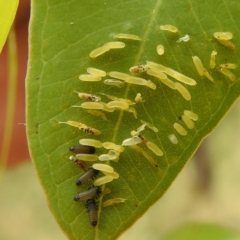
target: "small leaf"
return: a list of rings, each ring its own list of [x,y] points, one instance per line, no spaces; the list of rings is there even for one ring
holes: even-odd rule
[[[214,49],[217,53],[217,64],[226,63],[239,63],[239,21],[238,15],[240,7],[238,1],[225,2],[221,0],[205,3],[201,1],[134,1],[118,1],[114,0],[98,1],[65,1],[53,0],[47,1],[33,1],[30,29],[30,56],[27,80],[27,130],[30,152],[48,199],[50,207],[58,222],[70,239],[115,239],[145,212],[155,202],[161,197],[195,151],[200,143],[216,126],[240,94],[239,68],[232,70],[238,80],[232,81],[215,69],[209,69],[210,54]],[[147,122],[158,129],[158,133],[147,127],[140,134],[154,144],[139,144],[133,148],[126,146],[118,162],[110,163],[120,177],[105,185],[111,189],[111,193],[100,197],[98,202],[99,223],[94,229],[89,223],[88,216],[84,203],[73,202],[73,198],[77,191],[85,191],[92,183],[79,187],[75,186],[76,179],[82,174],[82,170],[68,160],[71,154],[68,149],[82,138],[93,138],[103,142],[113,142],[120,145],[125,139],[131,138],[131,131],[136,131],[142,124],[140,120]],[[105,85],[103,81],[93,82],[84,82],[79,80],[79,74],[85,74],[88,67],[98,68],[107,72],[116,71],[129,74],[129,68],[139,64],[145,64],[147,60],[162,64],[179,72],[195,80],[198,84],[194,86],[185,85],[191,96],[191,100],[184,99],[180,93],[168,87],[155,78],[143,72],[134,75],[151,80],[156,86],[156,90],[138,85],[125,83],[122,88]],[[110,101],[106,95],[113,95],[119,98],[126,98],[134,101],[136,94],[140,92],[144,101],[133,106],[136,110],[138,118],[128,111],[101,112],[107,117],[91,115],[86,109],[71,107],[82,103],[76,92],[90,93],[101,97],[104,102]],[[119,40],[127,44],[125,48],[113,49],[94,59],[89,57],[90,52],[108,42],[117,41],[114,37],[118,33],[127,33],[139,36],[141,41],[123,39]],[[100,136],[90,136],[71,126],[60,124],[69,120],[77,121],[102,131]],[[213,37],[213,32],[229,31],[233,33],[234,51],[222,45]],[[192,61],[192,56],[198,56],[215,81],[213,82],[199,75]],[[198,114],[198,118],[193,129],[188,129],[181,117],[186,109]],[[113,198],[124,198],[126,202],[103,208],[101,202]],[[159,25],[172,24],[180,30],[176,33],[160,30]],[[180,135],[173,127],[174,123],[179,123],[188,131],[186,136]],[[156,50],[158,44],[164,45],[165,53],[159,57]],[[175,134],[179,143],[174,144],[168,139],[170,134]],[[187,34],[191,37],[189,41],[176,42]],[[109,152],[100,147],[95,154],[104,154]],[[158,168],[153,166],[156,161]],[[158,154],[153,153],[150,148]]]

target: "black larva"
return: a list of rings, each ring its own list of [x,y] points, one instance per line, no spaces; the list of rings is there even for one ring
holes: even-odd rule
[[[98,221],[98,210],[96,202],[94,199],[91,199],[87,200],[86,206],[88,211],[89,216],[89,220],[92,226],[96,226]]]
[[[68,149],[74,153],[78,153],[77,154],[79,153],[92,154],[96,153],[95,152],[95,147],[91,146],[84,146],[78,145],[74,145],[72,146]]]
[[[74,200],[77,201],[85,201],[93,198],[97,198],[101,193],[102,191],[100,187],[96,186],[96,187],[91,188],[88,190],[84,192],[81,192],[76,195],[75,194]]]
[[[91,167],[87,169],[85,173],[84,173],[77,179],[76,184],[78,186],[85,184],[87,182],[95,177],[96,177],[99,172],[99,170],[94,169]]]

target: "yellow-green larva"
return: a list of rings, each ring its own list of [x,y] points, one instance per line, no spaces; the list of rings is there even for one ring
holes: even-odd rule
[[[94,154],[95,152],[95,148],[96,147],[87,145],[83,146],[79,145],[76,145],[72,146],[68,149],[74,153],[79,153]]]
[[[139,73],[144,72],[148,69],[147,65],[136,65],[138,66],[134,66],[129,69],[130,72],[135,73]]]
[[[88,74],[81,74],[79,77],[79,78],[81,81],[85,81],[94,82],[101,81],[101,76],[94,75]]]
[[[228,78],[229,80],[234,81],[237,79],[235,75],[229,70],[227,68],[219,67],[218,66],[217,70]]]
[[[100,163],[96,163],[92,165],[92,169],[93,168],[97,170],[111,173],[115,171],[114,170],[110,165]]]
[[[110,72],[108,74],[109,76],[117,79],[124,80],[124,81],[131,75],[128,75],[128,74],[115,71]]]
[[[82,154],[78,154],[75,156],[79,159],[80,159],[84,161],[97,161],[98,159],[98,155],[92,154],[86,154],[80,153]]]
[[[202,62],[199,57],[195,56],[192,57],[192,58],[195,66],[199,75],[202,76],[204,75],[204,68],[202,64]]]
[[[178,28],[172,25],[161,25],[160,28],[162,30],[168,31],[176,33],[178,30]]]
[[[100,102],[84,102],[83,104],[82,102],[80,106],[84,109],[102,109],[104,108],[102,103]]]
[[[159,79],[167,79],[167,75],[164,73],[157,70],[152,69],[148,69],[147,72],[147,74],[155,77]]]
[[[219,39],[222,40],[228,40],[232,39],[233,35],[231,32],[215,32],[213,35],[215,38],[219,40]]]
[[[100,186],[112,181],[113,179],[113,177],[111,176],[104,176],[102,177],[101,177],[95,180],[93,184],[95,185],[93,186]]]
[[[101,55],[110,50],[111,49],[107,46],[102,46],[98,48],[97,48],[90,52],[89,56],[91,57],[89,58],[95,58]]]
[[[102,205],[104,207],[110,206],[116,204],[122,203],[126,201],[126,199],[122,198],[112,198],[114,199],[110,199],[103,202]]]
[[[120,81],[121,80],[109,79],[105,79],[104,82],[104,84],[117,87],[120,88],[123,86],[124,82]]]
[[[178,123],[174,123],[173,126],[176,131],[181,135],[183,136],[187,135],[187,131],[186,130],[183,126]]]
[[[169,135],[168,136],[169,140],[174,144],[178,144],[178,140],[176,136],[174,135],[176,134],[171,134]]]
[[[216,58],[217,52],[216,51],[212,51],[210,57],[210,62],[209,66],[211,69],[215,68],[216,64]]]
[[[164,46],[160,44],[161,45],[157,45],[157,49],[156,47],[157,52],[159,55],[163,55],[164,53]]]
[[[75,195],[74,200],[77,201],[85,201],[89,199],[97,198],[101,193],[102,191],[100,187],[96,186],[92,188],[91,188],[88,190],[84,192],[81,192]]]
[[[183,41],[184,42],[186,42],[190,40],[190,39],[189,35],[185,35],[184,37],[180,38],[175,42],[179,43]]]
[[[100,171],[95,169],[91,167],[87,169],[76,181],[76,185],[78,186],[83,185],[89,181],[93,179],[98,175],[99,172]]]
[[[176,81],[175,86],[177,91],[182,95],[184,99],[189,101],[190,99],[191,101],[191,95],[187,89],[181,84],[177,82]]]
[[[146,145],[147,147],[158,156],[162,156],[163,154],[162,150],[155,144],[149,141],[146,143]]]
[[[195,125],[191,118],[186,115],[182,115],[182,119],[183,121],[189,129],[193,129]]]
[[[122,110],[127,110],[129,108],[129,104],[128,106],[127,102],[121,101],[111,101],[107,103],[107,107],[112,108],[116,108]]]
[[[112,149],[119,152],[123,152],[124,151],[124,147],[120,145],[116,145],[115,143],[111,142],[105,142],[101,145],[106,149]]]
[[[117,41],[115,42],[109,42],[104,44],[104,46],[105,46],[111,49],[115,49],[124,48],[125,47],[125,43]]]
[[[116,33],[115,37],[120,39],[124,39],[137,40],[141,40],[139,37],[139,36],[131,34],[121,33],[117,34]]]
[[[151,61],[147,61],[147,66],[148,68],[162,72],[165,72],[167,69],[165,66]]]
[[[81,98],[81,99],[86,101],[97,102],[101,101],[101,98],[95,95],[89,94],[87,93],[75,92],[78,93],[79,98]]]
[[[199,120],[198,119],[198,115],[195,113],[189,110],[184,110],[184,115],[188,116],[189,118],[195,121]]]
[[[106,72],[102,70],[96,68],[88,67],[87,70],[88,73],[92,75],[100,76],[101,77],[105,77],[106,76]]]
[[[91,199],[87,200],[86,204],[87,212],[88,210],[90,224],[93,226],[96,226],[98,222],[98,210],[96,202],[94,199]]]
[[[103,112],[96,110],[92,109],[88,109],[90,110],[87,110],[87,112],[95,116],[102,118],[103,120],[107,120],[107,118]]]
[[[79,143],[86,146],[90,146],[98,148],[101,148],[102,146],[102,142],[99,141],[94,139],[81,139],[80,138]]]

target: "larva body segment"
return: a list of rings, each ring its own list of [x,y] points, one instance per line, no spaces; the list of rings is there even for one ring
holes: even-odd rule
[[[146,143],[146,144],[148,148],[154,152],[157,156],[162,156],[163,154],[162,150],[155,144],[149,141]]]
[[[101,81],[101,77],[96,75],[86,74],[81,74],[79,77],[79,78],[81,81],[85,81],[94,82]]]
[[[74,153],[81,153],[90,154],[94,154],[95,152],[95,147],[86,145],[84,146],[79,145],[76,145],[72,146],[68,149]]]
[[[75,156],[79,159],[86,161],[97,161],[98,159],[98,155],[92,154],[86,154],[80,153],[82,154],[78,154]]]
[[[216,51],[212,51],[211,54],[210,58],[210,62],[209,66],[211,69],[215,68],[216,64],[216,58],[217,52]]]
[[[169,135],[168,136],[169,140],[174,144],[178,144],[178,140],[176,136],[174,135],[176,134],[171,134]]]
[[[180,135],[185,136],[187,135],[187,132],[185,128],[183,128],[183,126],[178,123],[174,123],[173,128],[174,126],[174,128]]]
[[[102,46],[98,48],[97,48],[90,52],[89,56],[91,57],[89,58],[95,58],[101,55],[110,50],[111,49],[107,46]]]
[[[198,115],[195,113],[189,110],[184,110],[184,115],[188,116],[189,118],[195,121],[199,120],[198,119]]]
[[[164,53],[164,46],[160,44],[161,45],[157,45],[157,50],[156,48],[158,55],[163,55]]]
[[[105,176],[101,177],[95,180],[93,184],[95,185],[93,186],[100,186],[112,181],[114,178],[111,176]]]
[[[80,107],[82,107],[84,109],[103,109],[103,106],[101,102],[83,102],[85,103],[81,103]]]
[[[88,201],[87,199],[86,207],[89,215],[89,219],[90,223],[92,226],[96,226],[98,222],[98,210],[96,202],[94,199],[89,199]]]
[[[97,170],[111,173],[115,171],[114,170],[110,165],[98,163],[96,163],[92,165],[92,169],[93,168]]]
[[[92,75],[100,76],[101,77],[105,77],[106,76],[106,72],[102,70],[95,68],[89,67],[88,69],[87,67],[87,72]]]
[[[118,34],[117,33],[115,37],[120,39],[124,39],[137,40],[141,40],[139,37],[139,36],[131,34],[121,33]]]
[[[123,86],[124,82],[123,82],[119,80],[109,79],[105,79],[104,82],[104,84],[117,87],[120,88]]]
[[[89,181],[93,179],[98,175],[99,171],[91,167],[77,179],[76,184],[78,186],[83,185]]]
[[[94,187],[89,189],[89,190],[82,192],[79,193],[75,195],[74,200],[79,202],[80,201],[85,201],[91,199],[96,198],[100,195],[102,191],[100,187],[96,186]]]
[[[152,69],[148,69],[147,72],[147,74],[155,77],[159,79],[167,79],[167,75],[164,73],[157,70]]]
[[[80,138],[79,143],[86,146],[91,146],[95,148],[95,147],[97,148],[101,148],[102,146],[102,142],[99,141],[94,139],[81,139]]]
[[[115,42],[109,42],[104,44],[104,46],[108,47],[110,49],[115,49],[124,48],[125,47],[125,43],[117,41]]]
[[[183,121],[189,129],[193,129],[195,125],[191,118],[190,119],[187,115],[183,115],[182,118]]]
[[[231,32],[215,32],[213,35],[216,39],[221,40],[228,40],[232,39],[233,35]]]
[[[160,28],[161,30],[168,31],[176,33],[178,31],[177,27],[176,27],[172,25],[161,25]]]
[[[184,99],[188,101],[191,100],[191,96],[188,90],[181,84],[176,82],[175,85],[177,91],[182,95]]]

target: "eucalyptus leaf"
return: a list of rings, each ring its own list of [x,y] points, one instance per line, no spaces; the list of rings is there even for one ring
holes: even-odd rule
[[[230,71],[237,77],[235,81],[230,80],[215,68],[209,70],[210,55],[213,50],[217,52],[216,61],[218,66],[223,63],[239,63],[239,15],[240,6],[237,0],[204,2],[199,0],[179,1],[167,0],[159,1],[118,1],[114,0],[98,1],[84,1],[34,0],[32,4],[32,11],[30,27],[30,55],[27,79],[27,132],[30,152],[41,182],[45,190],[51,209],[59,224],[70,239],[115,239],[130,226],[155,202],[163,195],[202,141],[216,126],[240,94],[239,68]],[[77,187],[74,182],[84,172],[68,160],[71,153],[68,149],[82,138],[92,138],[104,142],[112,142],[121,145],[124,140],[131,137],[130,132],[139,128],[142,124],[140,119],[156,127],[157,133],[146,127],[141,133],[145,138],[158,146],[163,152],[163,156],[157,156],[144,144],[138,144],[136,149],[126,146],[118,162],[107,162],[121,176],[102,187],[110,188],[112,193],[100,196],[98,200],[98,224],[95,228],[90,225],[86,208],[84,203],[73,202],[73,198],[78,191],[82,192],[92,185],[92,181],[85,186]],[[185,100],[180,93],[164,85],[156,78],[148,75],[144,72],[133,75],[152,81],[156,86],[155,90],[140,85],[124,83],[122,88],[106,85],[103,81],[93,82],[79,81],[79,74],[87,74],[87,67],[93,67],[108,72],[115,71],[129,74],[129,68],[141,64],[146,64],[146,61],[152,61],[173,69],[195,80],[197,84],[193,86],[183,84],[191,94],[191,100]],[[132,112],[125,111],[103,112],[106,118],[90,114],[86,109],[74,107],[80,105],[83,101],[79,99],[76,92],[90,93],[101,97],[103,102],[110,101],[105,94],[133,100],[139,92],[144,101],[133,105],[137,113],[137,119]],[[110,50],[95,58],[88,57],[91,51],[111,41],[120,41],[125,43],[125,48]],[[100,136],[89,135],[74,127],[59,123],[70,120],[77,121],[102,131]],[[213,37],[213,32],[232,32],[234,37],[231,41],[235,46],[235,50],[224,46]],[[199,116],[193,129],[188,129],[182,120],[183,110],[190,110]],[[192,56],[198,56],[215,82],[199,75],[192,61]],[[126,202],[102,208],[102,202],[113,198],[125,198]],[[141,40],[115,39],[117,33],[127,33],[139,36]],[[159,25],[171,24],[179,28],[177,33],[160,30]],[[173,123],[179,123],[188,131],[186,136],[180,135],[173,127]],[[161,43],[164,47],[165,54],[157,55],[157,46]],[[178,143],[174,144],[168,139],[172,133],[177,137]],[[99,147],[95,154],[107,154],[107,150]],[[190,40],[186,42],[177,40],[189,34]],[[158,167],[153,166],[149,159],[156,160]],[[143,155],[141,151],[148,154]]]

